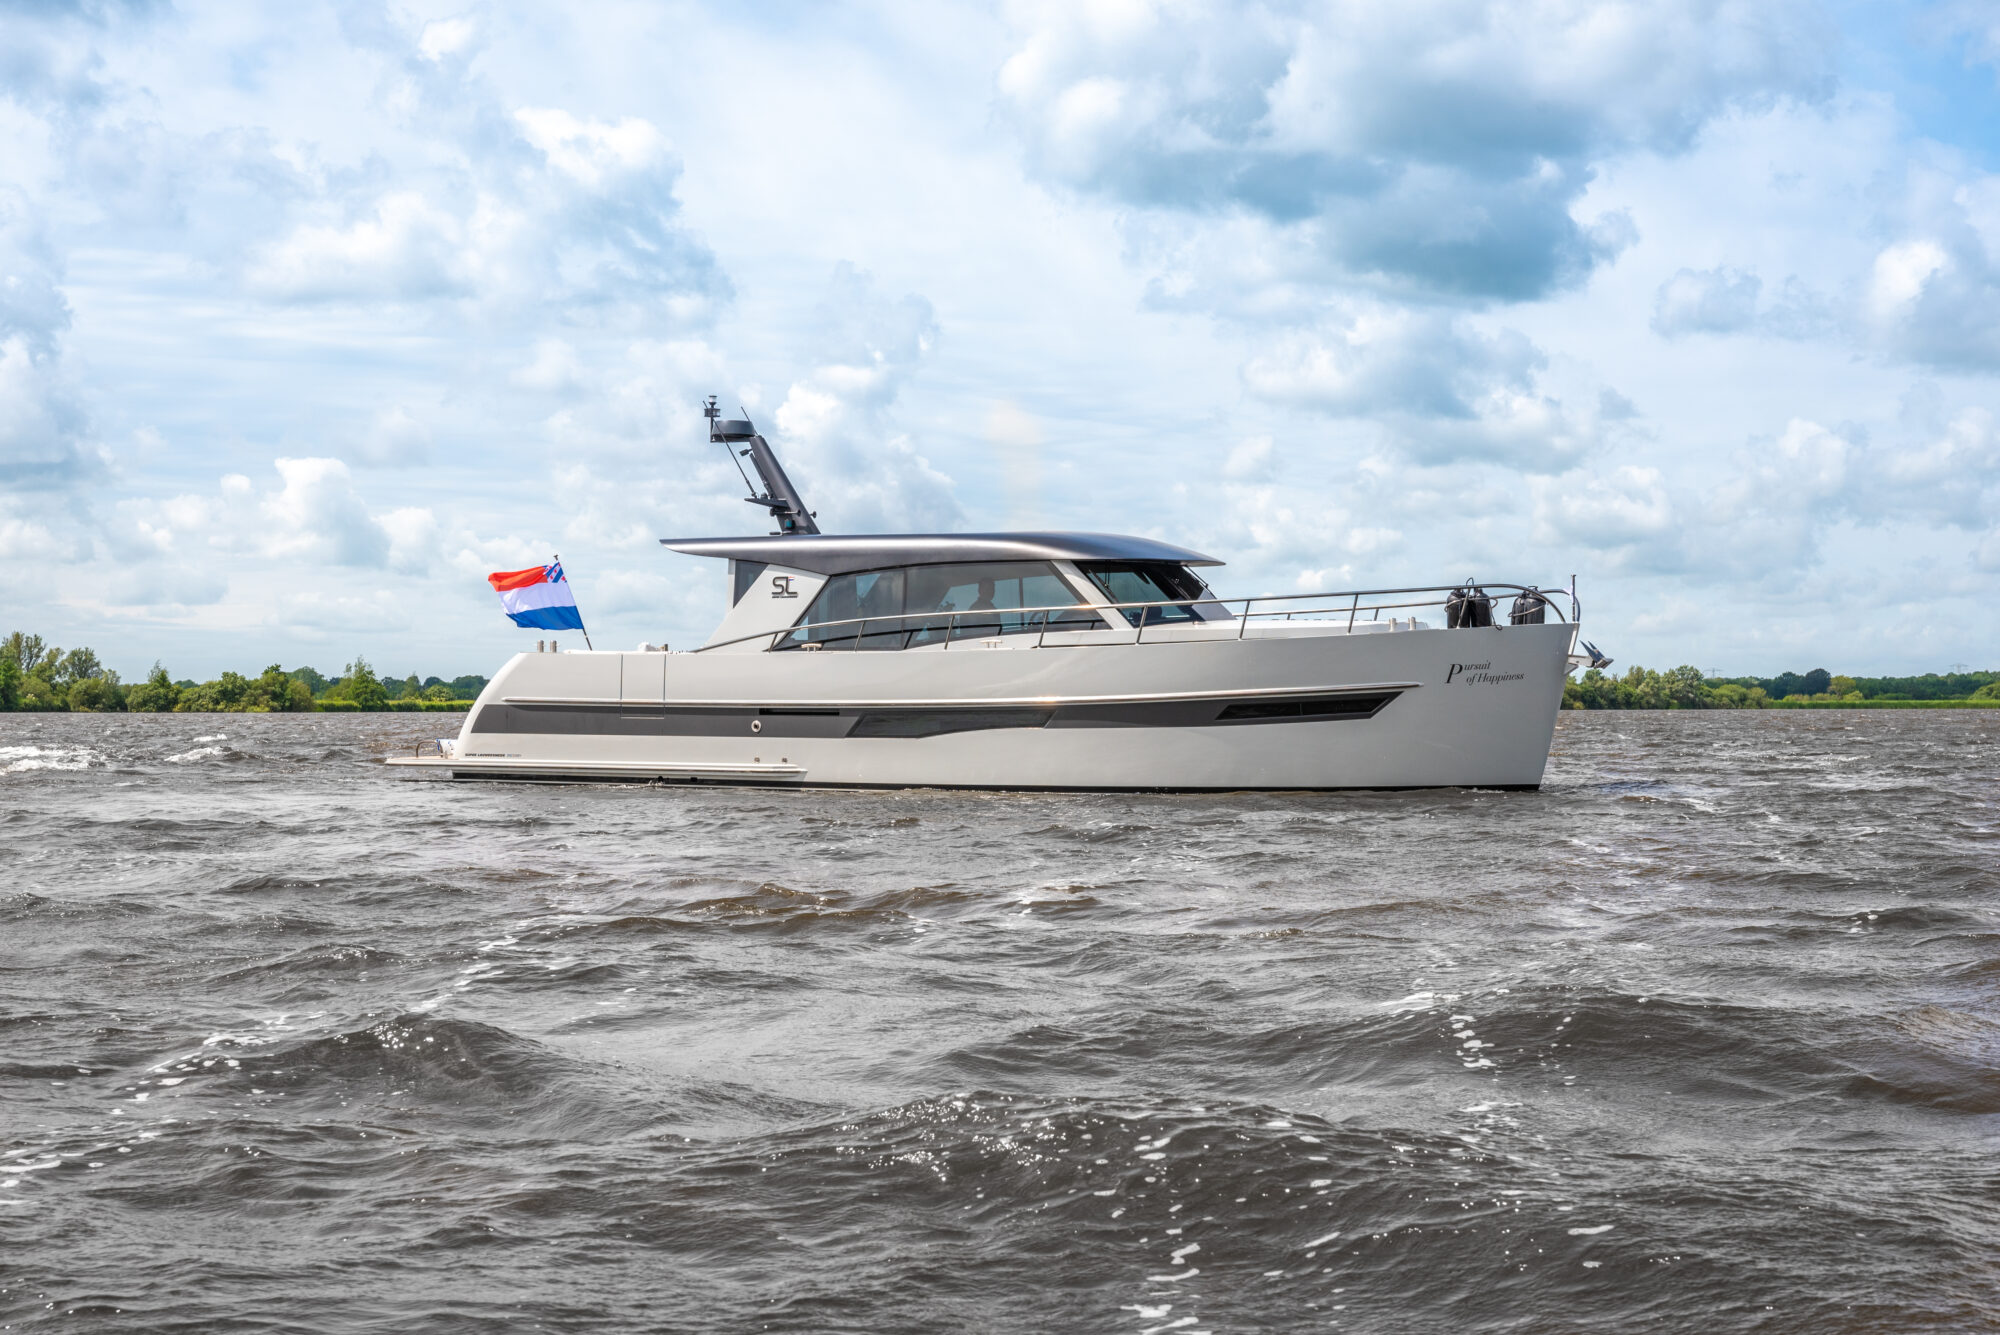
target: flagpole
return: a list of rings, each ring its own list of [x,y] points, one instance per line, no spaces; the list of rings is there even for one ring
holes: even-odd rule
[[[578,609],[579,629],[585,636],[587,647],[594,652],[594,647],[591,643],[587,628],[583,628],[580,608]],[[553,563],[559,568],[561,563],[559,554],[554,554]],[[565,570],[563,578],[567,578]]]

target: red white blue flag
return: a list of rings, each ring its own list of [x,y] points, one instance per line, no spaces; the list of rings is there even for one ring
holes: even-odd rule
[[[583,630],[583,623],[570,587],[559,563],[522,570],[489,574],[489,582],[499,595],[505,612],[519,626],[555,630],[571,629]]]

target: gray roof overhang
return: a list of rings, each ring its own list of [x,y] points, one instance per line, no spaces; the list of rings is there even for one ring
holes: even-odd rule
[[[1037,560],[1172,562],[1192,566],[1218,566],[1224,562],[1194,551],[1147,538],[1110,534],[1065,532],[1027,532],[1019,533],[880,535],[779,535],[719,538],[661,539],[662,545],[685,554],[772,564],[828,575],[905,566],[959,562]]]

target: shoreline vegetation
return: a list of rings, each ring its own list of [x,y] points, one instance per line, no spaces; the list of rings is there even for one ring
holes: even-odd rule
[[[87,647],[65,651],[44,642],[41,637],[16,631],[0,642],[0,712],[462,712],[469,709],[489,679],[479,676],[382,679],[360,655],[337,677],[328,677],[309,667],[286,670],[275,663],[253,678],[229,671],[210,681],[177,680],[157,661],[144,681],[126,684]]]
[[[1711,677],[1689,665],[1662,672],[1636,666],[1617,678],[1592,668],[1565,686],[1564,710],[1964,708],[2000,707],[2000,671],[1962,671],[1907,677],[1852,677],[1817,668],[1802,674],[1788,671],[1773,678]]]
[[[89,712],[461,712],[469,709],[489,679],[481,676],[383,678],[359,655],[334,678],[307,667],[286,670],[274,663],[254,678],[228,671],[212,681],[175,680],[157,661],[144,682],[125,683],[87,647],[65,651],[17,630],[0,643],[0,711]],[[1564,710],[2000,708],[2000,671],[1958,671],[1909,677],[1852,677],[1817,668],[1805,673],[1786,672],[1772,678],[1710,676],[1689,665],[1662,672],[1636,666],[1616,678],[1594,668],[1565,684]]]

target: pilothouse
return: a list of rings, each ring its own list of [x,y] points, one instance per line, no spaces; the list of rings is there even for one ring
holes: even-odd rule
[[[849,535],[824,533],[765,439],[747,418],[723,419],[712,397],[704,407],[711,441],[724,445],[777,530],[760,536],[661,539],[670,551],[728,562],[728,605],[707,642],[689,651],[519,653],[494,675],[454,739],[392,762],[473,778],[866,787],[1122,790],[1325,789],[1540,785],[1566,673],[1600,655],[1577,639],[1577,604],[1530,586],[1494,582],[1256,597],[1218,596],[1203,574],[1223,563],[1199,552],[1148,538],[1089,532]]]

